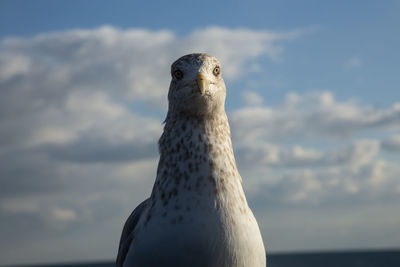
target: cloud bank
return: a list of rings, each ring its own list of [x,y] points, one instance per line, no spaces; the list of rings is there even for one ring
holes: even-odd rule
[[[212,27],[198,30],[181,37],[170,31],[151,31],[144,29],[122,30],[109,26],[90,30],[76,30],[40,34],[29,38],[6,38],[0,42],[0,159],[0,239],[8,241],[0,244],[1,264],[50,261],[108,259],[114,257],[123,221],[137,204],[149,195],[154,180],[158,157],[156,142],[162,131],[162,120],[167,107],[166,96],[169,84],[169,67],[172,61],[186,53],[202,51],[216,55],[222,63],[225,80],[234,83],[240,78],[244,78],[254,70],[251,66],[261,57],[276,63],[283,55],[286,42],[302,37],[303,31],[278,32]],[[400,195],[399,168],[386,155],[398,153],[400,145],[398,135],[400,116],[400,103],[394,103],[391,107],[377,108],[351,101],[337,101],[331,92],[316,92],[303,95],[290,92],[280,106],[269,106],[258,93],[243,91],[244,106],[233,110],[229,113],[237,159],[250,202],[260,217],[261,228],[265,229],[268,222],[263,216],[269,209],[342,205],[398,200]],[[19,256],[18,251],[24,251],[24,259]]]

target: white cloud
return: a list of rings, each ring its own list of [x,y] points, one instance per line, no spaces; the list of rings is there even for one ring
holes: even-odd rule
[[[359,169],[360,167],[370,163],[373,158],[379,153],[379,142],[372,140],[360,140],[346,147],[325,151],[315,149],[305,148],[299,145],[296,145],[290,148],[279,146],[281,145],[275,144],[258,142],[250,143],[238,143],[238,152],[244,164],[252,168],[258,165],[281,166],[288,168],[327,166],[347,164],[354,169]]]
[[[388,151],[391,151],[396,152],[400,151],[400,135],[394,135],[382,141],[382,148]]]
[[[203,51],[217,56],[222,63],[225,79],[233,79],[239,77],[245,73],[247,68],[243,66],[252,59],[255,59],[261,56],[266,56],[275,61],[278,60],[283,48],[280,42],[284,40],[290,40],[298,37],[306,31],[299,30],[285,33],[265,31],[257,31],[245,29],[239,29],[233,30],[220,27],[213,27],[202,30],[199,30],[194,32],[185,39],[182,40],[182,50],[188,53],[195,51]]]
[[[360,57],[354,56],[352,57],[345,62],[345,68],[348,69],[352,69],[361,67],[363,65],[363,61]]]
[[[302,95],[290,92],[283,103],[277,106],[248,106],[232,111],[230,118],[239,166],[248,191],[257,199],[261,199],[258,203],[268,202],[298,204],[318,204],[337,203],[339,198],[345,201],[369,201],[397,196],[394,188],[398,188],[399,182],[396,177],[400,174],[400,170],[382,156],[382,149],[397,152],[397,135],[382,141],[375,136],[385,136],[387,132],[395,131],[400,128],[400,115],[397,102],[392,107],[378,109],[351,101],[338,102],[330,92],[315,92]],[[371,139],[358,137],[367,136],[370,132]],[[259,195],[270,195],[267,200]]]
[[[263,99],[262,96],[255,92],[249,91],[244,91],[242,94],[245,105],[252,106],[258,106],[262,104],[263,103]]]
[[[19,75],[23,75],[27,73],[32,66],[31,62],[28,57],[26,57],[23,55],[14,55],[6,53],[2,53],[1,55],[0,53],[0,79],[3,80],[9,79],[10,77],[14,77]]]
[[[66,222],[67,221],[73,221],[77,219],[77,216],[74,210],[65,208],[56,208],[51,211],[53,216],[56,221]]]
[[[288,148],[278,144],[260,143],[256,142],[251,144],[238,144],[237,157],[243,177],[252,177],[249,183],[244,179],[248,190],[256,195],[269,192],[276,203],[284,203],[299,204],[303,203],[316,204],[334,202],[341,196],[355,195],[361,199],[376,196],[385,197],[393,194],[390,183],[399,184],[392,176],[399,171],[394,168],[388,168],[389,164],[383,160],[379,158],[379,142],[375,140],[358,140],[351,144],[340,148],[320,150],[316,149],[304,148],[299,145]]]
[[[364,131],[380,129],[400,129],[400,110],[396,102],[391,108],[383,109],[379,109],[369,106],[362,106],[354,102],[337,102],[331,92],[315,92],[301,96],[294,93],[289,93],[283,105],[277,107],[261,106],[251,107],[247,107],[233,111],[230,115],[233,131],[234,138],[238,140],[273,140],[277,141],[282,140],[292,139],[300,141],[305,139],[338,138],[348,137],[354,134]]]
[[[180,37],[169,31],[149,31],[142,29],[121,30],[108,26],[92,30],[74,30],[41,34],[31,38],[7,38],[0,43],[0,84],[2,88],[1,113],[10,115],[2,119],[3,128],[0,132],[0,140],[9,139],[6,145],[37,144],[45,141],[56,143],[73,141],[77,137],[77,133],[89,128],[99,116],[109,120],[116,119],[132,112],[129,106],[141,101],[166,110],[166,97],[169,80],[169,67],[171,62],[183,54],[198,51],[210,52],[218,57],[224,65],[224,77],[231,80],[243,75],[244,64],[261,56],[265,56],[271,59],[277,58],[282,50],[282,41],[292,39],[300,35],[301,31],[285,33],[214,27],[198,30],[186,36]],[[110,129],[114,127],[104,127]]]
[[[178,37],[171,31],[160,31],[154,32],[141,29],[121,30],[109,26],[105,26],[94,30],[75,30],[46,34],[42,34],[30,39],[7,38],[1,43],[0,76],[8,86],[24,85],[29,87],[29,83],[35,85],[42,95],[48,91],[57,92],[57,96],[62,97],[61,90],[71,91],[75,90],[102,91],[135,100],[143,100],[158,104],[165,99],[169,76],[169,67],[173,60],[185,53],[200,52],[208,52],[217,56],[223,62],[225,79],[235,79],[242,74],[243,65],[251,60],[264,55],[272,59],[277,58],[282,50],[281,41],[295,38],[302,32],[280,33],[242,29],[237,30],[215,27],[198,30],[184,37]]]
[[[292,169],[278,168],[271,168],[268,173],[263,172],[265,176],[258,177],[257,181],[252,181],[247,185],[246,190],[251,192],[250,199],[256,209],[261,209],[262,205],[266,203],[271,207],[280,207],[288,205],[295,206],[342,206],[350,203],[354,204],[361,203],[365,204],[383,202],[392,199],[398,199],[398,194],[396,191],[399,185],[398,177],[399,173],[399,169],[391,163],[380,159],[372,161],[368,164],[362,166],[358,169],[352,168],[351,164],[340,164],[328,166],[304,167]],[[256,172],[257,166],[252,169],[247,169],[241,168],[243,179]],[[274,175],[274,179],[269,178],[270,175]]]
[[[38,211],[39,209],[37,202],[30,198],[3,198],[1,203],[0,204],[0,210],[2,210],[2,212],[14,213],[18,214],[19,213],[34,213]]]
[[[29,38],[10,38],[2,40],[0,44],[0,85],[2,89],[2,97],[0,103],[1,114],[8,114],[1,117],[0,143],[5,157],[10,153],[22,153],[26,155],[12,164],[27,164],[30,157],[42,160],[41,164],[46,165],[46,155],[56,160],[90,162],[104,162],[113,158],[117,161],[137,159],[135,155],[139,157],[156,157],[155,143],[162,130],[161,119],[142,115],[135,106],[140,102],[165,107],[169,78],[169,64],[184,52],[205,51],[215,54],[226,67],[224,74],[227,79],[234,79],[243,74],[241,70],[244,64],[261,56],[276,60],[282,50],[281,41],[295,38],[300,35],[300,31],[285,33],[214,27],[198,30],[186,36],[180,37],[169,31],[150,31],[142,29],[122,30],[108,26],[92,30],[72,30],[63,32],[45,33]]]

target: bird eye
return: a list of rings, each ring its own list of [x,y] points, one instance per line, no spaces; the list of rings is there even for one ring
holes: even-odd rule
[[[182,71],[178,69],[179,70],[174,71],[174,73],[173,73],[175,77],[175,78],[179,80],[183,78],[183,72]]]
[[[216,76],[220,74],[220,67],[218,66],[216,66],[213,71],[213,74],[216,75]]]

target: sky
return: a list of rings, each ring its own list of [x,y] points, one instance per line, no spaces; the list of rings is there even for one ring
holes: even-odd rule
[[[399,1],[196,1],[161,1],[157,3],[140,1],[43,1],[1,0],[0,8],[0,265],[10,264],[110,260],[115,258],[123,223],[132,210],[151,193],[158,161],[157,140],[161,134],[167,107],[167,93],[170,80],[169,67],[174,60],[187,53],[206,52],[219,58],[227,88],[226,109],[231,127],[235,155],[248,201],[259,223],[267,253],[301,251],[400,248],[400,242],[400,74]]]

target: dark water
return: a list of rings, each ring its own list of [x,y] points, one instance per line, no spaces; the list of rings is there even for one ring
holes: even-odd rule
[[[338,252],[316,253],[299,253],[277,254],[273,254],[267,255],[267,266],[270,267],[335,267],[400,267],[400,250],[395,250],[391,251],[374,251],[352,252]],[[29,265],[29,267],[106,267],[113,267],[115,266],[113,262],[101,262],[97,263],[87,263],[65,264],[39,265]]]
[[[400,267],[400,250],[396,251],[387,251],[351,252],[341,252],[319,253],[310,253],[288,254],[274,254],[267,258],[267,266],[270,267],[333,267]]]

